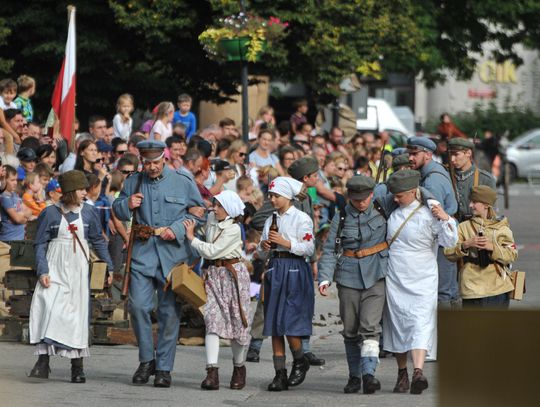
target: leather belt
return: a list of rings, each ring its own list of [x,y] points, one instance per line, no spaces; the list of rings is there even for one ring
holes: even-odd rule
[[[297,255],[287,251],[277,251],[271,256],[274,258],[283,258],[300,259],[304,259],[304,257],[302,256]]]
[[[343,251],[343,255],[349,257],[362,258],[381,252],[389,247],[387,241],[380,243],[371,247],[355,250],[351,250],[347,249]]]
[[[222,267],[227,267],[227,265],[233,265],[241,261],[241,259],[239,258],[234,258],[232,259],[227,259],[209,260],[205,260],[205,265],[209,266]]]

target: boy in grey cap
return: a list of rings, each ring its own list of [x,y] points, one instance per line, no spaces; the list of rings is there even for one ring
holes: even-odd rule
[[[334,216],[328,238],[323,248],[323,253],[319,261],[319,293],[325,297],[332,280],[336,282],[340,303],[340,313],[344,327],[342,333],[344,340],[350,379],[344,389],[344,393],[356,393],[362,388],[361,376],[364,394],[370,394],[381,388],[380,383],[374,376],[378,361],[382,314],[385,300],[385,278],[387,266],[388,250],[386,239],[386,220],[374,206],[372,202],[375,183],[372,178],[357,174],[347,182],[349,202],[345,207],[343,213],[338,213]]]

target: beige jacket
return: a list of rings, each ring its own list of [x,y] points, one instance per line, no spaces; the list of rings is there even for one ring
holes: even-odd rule
[[[498,263],[502,276],[500,276],[494,264],[491,264],[487,267],[483,268],[473,263],[467,262],[461,267],[460,288],[462,298],[467,299],[482,298],[502,294],[513,290],[513,285],[507,273],[507,266],[515,261],[518,255],[513,236],[506,218],[498,219],[483,219],[479,217],[474,217],[470,220],[459,224],[458,229],[458,243],[452,248],[444,249],[445,256],[451,261],[455,262],[469,255],[469,250],[463,250],[462,243],[477,234],[478,230],[483,230],[485,236],[493,243],[493,251],[490,256],[493,261]]]

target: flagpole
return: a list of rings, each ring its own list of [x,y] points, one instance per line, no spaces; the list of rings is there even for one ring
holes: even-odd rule
[[[76,154],[75,147],[76,146],[75,141],[75,120],[73,120],[71,131],[70,144],[69,149]],[[68,5],[67,8],[67,20],[68,30],[69,28],[70,21],[71,15],[72,10],[73,12],[73,17],[75,18],[76,11],[76,7],[73,5]],[[74,112],[74,119],[76,116],[76,92],[75,90]],[[76,52],[75,54],[75,59],[76,57]]]

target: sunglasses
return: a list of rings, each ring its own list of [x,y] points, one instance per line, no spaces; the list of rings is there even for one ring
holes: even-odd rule
[[[121,155],[125,154],[128,150],[118,150],[114,152],[116,153],[114,154]]]
[[[346,167],[337,167],[337,170],[344,171],[348,170],[348,168]]]
[[[100,163],[104,160],[101,158],[99,158],[95,160],[95,163]]]
[[[246,153],[240,152],[238,153],[240,157],[244,157],[248,154]]]
[[[120,170],[121,173],[125,175],[129,175],[135,172],[136,171],[126,170]]]

